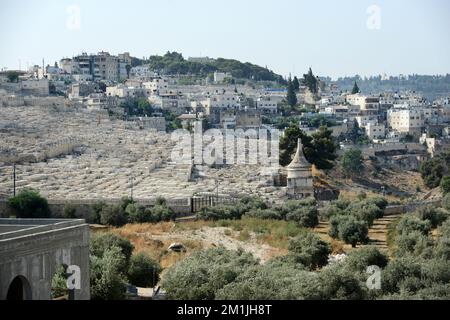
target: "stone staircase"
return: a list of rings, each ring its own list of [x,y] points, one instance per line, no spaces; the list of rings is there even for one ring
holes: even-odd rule
[[[399,218],[400,218],[402,214],[394,214],[392,215],[387,215],[380,219],[375,220],[374,223],[369,230],[369,245],[374,245],[383,250],[388,250],[387,239],[389,225]]]

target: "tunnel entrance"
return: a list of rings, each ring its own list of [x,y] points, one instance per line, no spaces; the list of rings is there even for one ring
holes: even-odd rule
[[[21,276],[18,276],[13,279],[8,289],[7,296],[7,300],[31,300],[31,287],[28,281],[25,277]]]

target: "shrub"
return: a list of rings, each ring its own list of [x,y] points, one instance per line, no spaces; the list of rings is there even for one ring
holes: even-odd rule
[[[331,249],[328,243],[322,240],[321,240],[319,236],[311,232],[306,232],[291,240],[289,244],[289,250],[291,254],[295,256],[296,260],[300,262],[307,267],[314,269],[326,265],[328,261],[328,257],[331,252]]]
[[[13,209],[15,213],[18,218],[46,218],[50,217],[50,212],[47,200],[41,196],[37,191],[30,189],[25,189],[20,191],[18,195],[9,199],[8,200],[8,205]]]
[[[141,223],[150,222],[151,218],[151,217],[148,211],[147,210],[146,212],[144,207],[134,203],[131,203],[126,207],[125,212],[128,218],[128,222],[131,223]]]
[[[311,228],[317,226],[319,223],[318,212],[316,208],[314,207],[309,206],[307,207],[300,207],[291,212],[286,215],[286,220],[291,221],[295,221],[300,226],[305,227],[309,227]]]
[[[153,287],[158,283],[161,270],[161,267],[158,262],[152,259],[148,256],[143,253],[139,253],[131,257],[130,264],[128,272],[128,278],[131,284],[140,287]]]
[[[388,261],[388,257],[383,253],[379,251],[380,250],[373,246],[368,246],[351,251],[345,259],[344,262],[346,267],[353,271],[356,271],[365,273],[368,266],[376,265],[381,268],[383,268],[387,265]]]
[[[421,275],[421,267],[419,263],[413,258],[399,258],[390,261],[386,267],[382,272],[381,276],[382,282],[382,291],[385,293],[398,293],[403,284],[405,280],[413,278],[420,279]]]
[[[363,158],[362,153],[360,150],[356,149],[351,149],[347,151],[346,151],[342,157],[341,161],[341,165],[344,173],[347,176],[351,176],[355,174],[360,172],[363,168]]]
[[[321,284],[322,298],[328,300],[334,299],[347,300],[361,300],[367,297],[366,289],[353,272],[352,272],[340,267],[339,264],[333,266],[329,266],[323,269],[319,274],[319,280]]]
[[[71,204],[66,204],[63,210],[63,217],[69,219],[75,219],[77,216],[77,211],[75,206]]]
[[[412,215],[404,215],[406,216],[402,217],[398,224],[396,228],[398,235],[407,234],[412,232],[417,231],[423,234],[424,235],[428,235],[431,230],[431,225],[430,221],[426,220],[422,220],[416,216]]]
[[[329,235],[333,238],[337,238],[342,240],[346,243],[351,244],[354,248],[358,242],[363,243],[368,243],[368,228],[366,222],[358,220],[353,216],[349,215],[346,216],[340,215],[339,216],[335,216],[330,219],[330,228]]]
[[[100,224],[101,222],[101,212],[106,205],[104,202],[96,202],[98,203],[94,203],[91,207],[92,207],[92,212],[91,221],[94,223]]]
[[[447,211],[441,208],[438,208],[430,206],[426,206],[426,207],[420,209],[416,211],[416,216],[420,219],[429,221],[432,228],[435,228],[442,224],[446,219],[447,221],[448,215],[449,215]]]
[[[258,264],[251,254],[245,253],[241,250],[235,251],[230,251],[220,247],[196,252],[170,268],[165,275],[160,285],[166,290],[169,299],[182,300],[211,300],[215,298],[218,291],[228,284],[233,282],[244,270],[250,266]]]
[[[122,226],[126,224],[128,219],[127,218],[126,214],[122,206],[120,205],[108,205],[104,207],[103,207],[101,212],[100,213],[100,220],[101,224],[118,227]]]
[[[383,217],[384,211],[374,204],[366,201],[361,201],[351,204],[348,208],[350,214],[354,216],[359,220],[367,222],[368,227],[372,225],[375,219]]]
[[[120,248],[115,246],[105,248],[101,256],[91,255],[90,264],[90,284],[91,300],[121,300],[125,298],[126,292],[126,278],[122,269],[125,262],[125,258]]]
[[[433,188],[438,187],[440,183],[444,172],[446,168],[445,167],[442,160],[438,157],[435,157],[427,161],[421,163],[419,170],[425,185],[429,188]]]
[[[157,197],[155,200],[155,206],[167,206],[167,200],[165,198],[161,197]]]
[[[283,219],[282,215],[281,214],[278,210],[272,209],[252,209],[244,215],[247,217],[249,217],[263,219],[268,219],[279,220]]]
[[[425,235],[419,231],[412,231],[408,233],[402,233],[396,237],[396,245],[397,243],[396,254],[398,256],[402,256],[410,254],[416,256],[431,257],[433,244],[432,240],[429,236]]]
[[[383,210],[387,207],[388,203],[388,201],[383,197],[374,197],[366,200],[367,203],[371,203],[375,205],[382,210]]]
[[[62,264],[56,271],[52,279],[51,286],[51,298],[53,299],[62,297],[66,295],[67,293],[67,282],[66,269]]]
[[[241,204],[246,205],[246,206],[249,210],[251,208],[262,209],[267,209],[267,204],[261,198],[253,196],[246,196],[248,197],[243,197],[240,201]]]
[[[117,235],[113,233],[107,232],[108,233],[95,234],[92,238],[90,244],[90,254],[98,257],[102,257],[108,248],[113,247],[118,247],[121,251],[124,257],[124,264],[120,269],[124,272],[128,269],[130,260],[134,247],[130,241],[126,238]]]
[[[344,220],[339,227],[339,238],[348,244],[352,244],[352,247],[356,247],[357,243],[362,243],[364,244],[368,242],[368,229],[367,225],[364,221],[360,221],[352,217],[352,218]]]
[[[441,179],[441,181],[440,186],[443,193],[446,194],[450,193],[450,176],[446,176]]]
[[[240,219],[245,212],[250,209],[241,204],[235,206],[227,205],[219,205],[212,207],[205,207],[198,213],[198,217],[202,219],[209,220],[235,219]]]
[[[236,280],[226,285],[218,291],[216,298],[226,300],[283,300],[306,299],[314,299],[316,300],[321,298],[321,290],[319,280],[317,276],[311,272],[300,270],[292,263],[269,263],[263,265],[253,266],[244,271]]]
[[[172,209],[164,205],[156,205],[151,209],[151,213],[152,215],[154,220],[159,221],[166,221],[175,220],[176,216],[176,215]]]
[[[442,200],[442,207],[447,210],[450,210],[450,194],[446,194],[446,196],[445,194]]]

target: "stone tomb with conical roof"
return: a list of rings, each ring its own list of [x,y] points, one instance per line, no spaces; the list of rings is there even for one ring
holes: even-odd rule
[[[286,192],[289,198],[294,199],[300,199],[310,197],[314,197],[314,190],[313,183],[312,168],[311,164],[307,161],[303,153],[301,140],[298,138],[298,145],[296,153],[291,163],[286,167],[287,173],[287,190]]]

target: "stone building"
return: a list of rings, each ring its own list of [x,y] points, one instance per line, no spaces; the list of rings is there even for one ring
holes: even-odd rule
[[[312,172],[312,168],[311,164],[307,161],[303,153],[301,140],[299,139],[296,153],[291,163],[286,167],[287,173],[287,194],[289,198],[296,199],[300,199],[314,196],[314,192]]]
[[[0,218],[0,300],[49,300],[53,298],[52,279],[60,267],[64,267],[67,273],[72,275],[68,282],[73,283],[73,288],[68,288],[64,299],[75,300],[90,300],[89,259],[89,227],[82,218],[77,220],[57,219],[6,219]],[[73,277],[74,282],[70,282]]]

